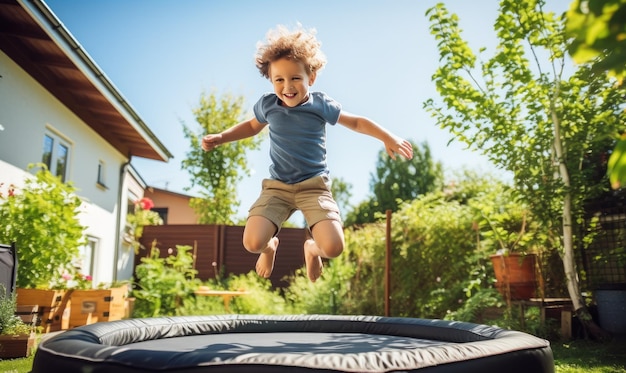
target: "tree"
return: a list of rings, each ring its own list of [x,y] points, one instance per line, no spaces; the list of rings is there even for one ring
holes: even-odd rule
[[[431,31],[438,43],[441,64],[433,77],[443,101],[427,100],[423,105],[433,116],[441,128],[449,130],[456,139],[483,153],[498,167],[513,172],[513,184],[535,216],[545,226],[560,233],[563,265],[569,294],[578,317],[594,336],[601,339],[607,336],[594,322],[582,298],[574,256],[574,225],[582,219],[584,201],[609,188],[606,180],[587,177],[597,167],[590,167],[587,160],[595,157],[594,150],[600,149],[625,118],[621,108],[623,92],[603,76],[593,79],[589,66],[580,66],[566,78],[566,43],[563,18],[543,10],[544,0],[501,0],[499,14],[494,26],[499,42],[494,55],[484,62],[477,63],[477,57],[461,37],[457,16],[449,14],[442,3],[426,11],[431,23]]]
[[[567,49],[576,63],[592,63],[592,67],[595,72],[603,73],[607,72],[611,76],[617,78],[619,84],[623,84],[626,73],[626,40],[624,36],[626,32],[626,0],[574,0],[566,14],[566,34],[572,39]]]
[[[233,97],[226,95],[219,98],[213,93],[209,95],[202,94],[199,105],[193,112],[200,127],[197,132],[183,124],[184,135],[190,142],[190,149],[187,153],[187,158],[182,161],[182,168],[188,171],[191,176],[191,186],[188,190],[195,186],[200,187],[200,198],[191,198],[190,205],[198,213],[200,224],[233,224],[233,218],[240,203],[237,197],[236,191],[237,183],[243,179],[243,175],[250,176],[247,159],[247,151],[258,149],[263,138],[258,136],[224,144],[209,152],[205,152],[201,147],[202,137],[208,133],[217,133],[231,127],[241,121],[242,115],[243,97]]]
[[[408,201],[414,199],[418,196],[432,192],[440,187],[443,179],[442,172],[442,167],[439,162],[435,162],[432,158],[430,149],[427,143],[423,142],[420,147],[413,142],[414,156],[411,160],[400,162],[395,161],[382,150],[379,153],[376,169],[376,174],[372,175],[370,186],[373,191],[375,197],[379,202],[380,208],[384,211],[389,209],[393,211],[397,210],[398,205],[398,201]]]
[[[338,205],[340,210],[340,213],[343,214],[348,205],[350,199],[352,195],[351,192],[352,184],[348,183],[343,178],[340,177],[332,179],[331,190],[334,199]]]
[[[376,221],[376,213],[383,213],[387,210],[396,211],[401,201],[410,201],[421,195],[440,189],[443,178],[442,165],[432,160],[430,149],[426,142],[422,143],[421,148],[413,142],[414,155],[411,160],[400,162],[392,160],[384,150],[379,151],[375,174],[370,174],[370,187],[375,197],[361,203],[351,211],[346,219],[346,225],[369,223]]]
[[[615,77],[619,85],[625,85],[626,71],[626,0],[574,0],[566,14],[566,35],[572,39],[567,49],[576,63],[592,63],[592,70],[596,73],[608,73],[610,77]],[[615,190],[626,185],[626,133],[622,131],[622,136],[615,135],[618,140],[609,160],[607,172],[610,176],[611,185]]]

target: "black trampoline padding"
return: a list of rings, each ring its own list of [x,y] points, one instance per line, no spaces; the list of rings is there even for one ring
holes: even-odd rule
[[[37,349],[31,373],[52,372],[111,372],[118,373],[141,372],[410,372],[480,372],[503,371],[508,373],[527,372],[554,373],[554,364],[549,342],[525,333],[470,323],[437,320],[367,316],[296,315],[281,316],[226,315],[222,316],[210,316],[131,319],[93,324],[69,330],[42,342]]]

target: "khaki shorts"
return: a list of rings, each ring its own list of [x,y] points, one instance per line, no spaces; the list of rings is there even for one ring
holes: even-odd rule
[[[327,175],[322,175],[294,184],[288,184],[272,179],[264,179],[262,183],[262,191],[260,196],[250,208],[248,216],[263,216],[274,223],[278,231],[282,225],[295,211],[301,210],[309,228],[323,220],[333,220],[341,222],[338,205],[333,198],[330,190],[331,182]]]

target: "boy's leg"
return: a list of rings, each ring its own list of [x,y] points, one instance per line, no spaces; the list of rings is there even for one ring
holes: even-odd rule
[[[306,240],[304,244],[304,253],[307,275],[311,282],[315,282],[321,275],[323,267],[321,258],[334,258],[338,256],[342,253],[344,246],[344,239],[343,228],[340,222],[335,220],[322,220],[314,225],[311,229],[313,237]]]
[[[307,268],[307,275],[313,283],[320,277],[322,270],[322,258],[334,258],[342,253],[344,246],[344,237],[342,224],[338,206],[332,196],[330,179],[326,174],[306,180],[299,184],[299,190],[296,196],[296,205],[302,212],[311,229],[312,238],[306,240],[304,246],[305,263]]]
[[[279,242],[276,236],[283,222],[288,219],[291,214],[295,209],[295,205],[291,201],[293,193],[293,187],[276,180],[268,179],[264,179],[262,185],[262,191],[260,196],[250,208],[248,218],[243,236],[243,244],[248,252],[259,254],[255,268],[258,275],[265,278],[269,278],[273,269],[276,252]]]
[[[255,268],[258,275],[264,278],[269,278],[273,270],[276,252],[279,242],[278,238],[273,236],[278,228],[268,219],[262,216],[250,216],[247,221],[243,235],[243,244],[247,251],[252,253],[259,254]]]

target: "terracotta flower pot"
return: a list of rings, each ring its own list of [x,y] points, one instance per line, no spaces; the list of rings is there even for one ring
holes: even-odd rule
[[[505,255],[499,254],[490,256],[493,265],[496,278],[496,287],[501,294],[506,298],[510,291],[510,300],[525,300],[535,297],[537,286],[537,279],[535,270],[537,257],[537,254],[530,254],[510,253]]]

